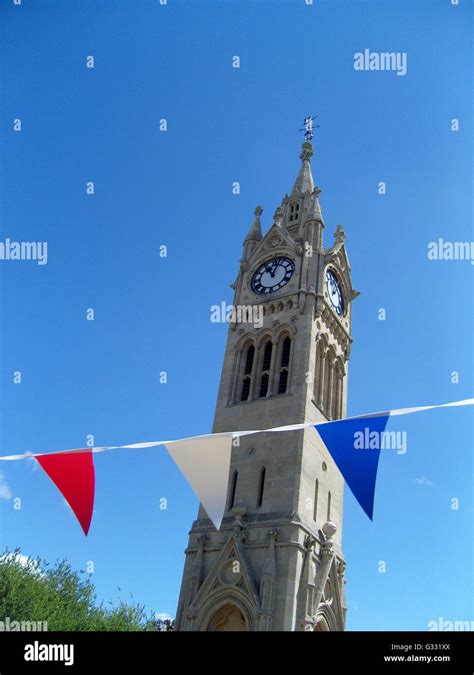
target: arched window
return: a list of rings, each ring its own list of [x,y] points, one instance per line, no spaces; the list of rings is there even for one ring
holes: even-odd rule
[[[286,393],[288,384],[289,367],[291,347],[291,340],[288,336],[283,339],[281,351],[280,364],[280,368],[278,390],[278,394]]]
[[[317,516],[318,496],[319,486],[319,482],[317,478],[315,481],[314,497],[313,514],[313,521],[316,522]]]
[[[236,488],[237,487],[238,471],[234,471],[231,482],[228,507],[229,510],[233,508],[235,500]]]
[[[244,401],[248,400],[249,396],[252,376],[252,372],[254,359],[255,355],[255,348],[253,345],[249,345],[247,348],[244,359],[244,367],[242,387],[240,400]]]
[[[326,414],[329,419],[334,419],[333,415],[334,405],[335,390],[336,380],[336,375],[335,360],[334,355],[331,351],[330,359],[329,370],[328,396]]]
[[[267,341],[264,348],[261,375],[259,395],[260,398],[264,397],[267,395],[269,383],[272,352],[273,345],[271,341]]]
[[[342,416],[342,401],[343,397],[344,375],[344,368],[341,361],[339,359],[336,363],[335,387],[334,404],[333,419],[340,419]]]
[[[299,203],[297,202],[292,202],[289,207],[289,220],[290,222],[298,220],[299,214]]]
[[[339,403],[340,379],[339,367],[336,362],[336,366],[334,370],[334,376],[333,391],[332,404],[331,417],[333,420],[338,419],[339,415],[338,414]]]
[[[317,379],[317,391],[318,391],[316,399],[318,407],[324,412],[324,398],[328,367],[326,351],[324,342],[320,341],[318,344],[318,353],[317,366],[318,370],[315,376],[315,382]]]
[[[337,367],[334,368],[333,381],[332,391],[331,404],[331,409],[329,413],[330,418],[334,420],[337,419],[337,408],[338,386],[338,374]]]
[[[329,490],[328,494],[327,505],[327,521],[329,521],[331,516],[331,493]]]
[[[330,362],[328,352],[326,352],[324,356],[324,363],[322,371],[323,375],[322,401],[322,410],[327,417],[327,405],[329,388],[330,370]]]
[[[260,471],[259,482],[258,494],[257,503],[257,507],[258,507],[262,506],[264,493],[265,483],[265,477],[266,471],[265,467],[262,467]]]
[[[321,350],[319,344],[316,346],[315,359],[315,365],[313,387],[313,399],[316,404],[320,403],[319,402],[319,386],[321,363]]]

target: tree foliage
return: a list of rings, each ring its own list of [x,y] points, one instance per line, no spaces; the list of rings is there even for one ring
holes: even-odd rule
[[[143,606],[120,600],[117,604],[109,603],[107,607],[97,601],[96,589],[89,575],[82,571],[76,572],[66,560],[59,560],[52,565],[39,558],[34,559],[22,555],[20,551],[6,552],[0,557],[0,621],[4,621],[8,617],[10,621],[46,622],[49,631],[173,631],[175,621],[158,619],[147,613]]]

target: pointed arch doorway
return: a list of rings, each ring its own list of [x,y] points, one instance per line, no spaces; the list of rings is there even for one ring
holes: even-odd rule
[[[227,604],[216,612],[209,622],[207,629],[208,632],[221,632],[225,631],[244,632],[250,631],[246,620],[243,614],[238,607],[232,604]]]
[[[330,630],[329,626],[324,618],[320,618],[317,622],[314,628],[314,632],[329,632]]]

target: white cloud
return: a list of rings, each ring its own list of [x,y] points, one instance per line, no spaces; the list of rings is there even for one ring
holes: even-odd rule
[[[0,556],[0,560],[14,560],[19,563],[22,567],[26,567],[27,565],[28,560],[28,556],[24,555],[25,554],[9,552],[4,554]]]
[[[38,561],[29,559],[28,556],[17,552],[9,552],[0,556],[0,560],[11,561],[15,561],[21,565],[19,566],[26,568],[31,565],[31,570],[41,575],[41,571],[38,564]]]
[[[168,620],[172,620],[172,617],[167,613],[163,613],[155,612],[155,618],[157,621],[159,620],[163,621]]]
[[[433,482],[424,476],[423,476],[415,478],[410,480],[418,485],[427,486],[433,486]]]
[[[1,472],[0,475],[0,499],[7,500],[8,500],[12,497],[12,493],[6,481],[4,476]]]

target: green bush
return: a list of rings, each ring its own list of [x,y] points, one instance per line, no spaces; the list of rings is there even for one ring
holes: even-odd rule
[[[60,560],[52,565],[39,558],[34,559],[21,555],[20,550],[12,552],[6,551],[0,558],[0,622],[9,617],[10,621],[46,622],[49,631],[173,631],[175,621],[157,619],[146,613],[145,608],[139,605],[129,604],[121,599],[118,604],[105,607],[103,603],[97,604],[96,590],[91,578],[82,571],[78,572],[74,571],[66,560]]]

